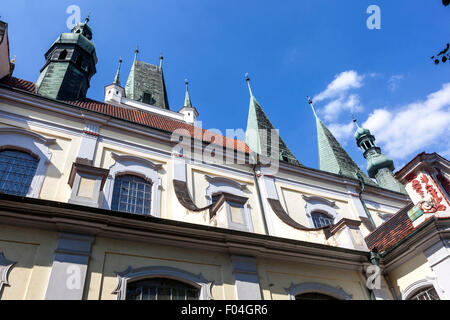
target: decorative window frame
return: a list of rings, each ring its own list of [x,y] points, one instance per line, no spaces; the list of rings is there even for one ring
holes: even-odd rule
[[[34,132],[19,128],[5,127],[7,128],[0,128],[0,141],[7,143],[0,144],[0,150],[9,149],[26,152],[30,154],[39,160],[36,170],[26,197],[34,198],[38,198],[40,193],[45,176],[53,153],[50,151],[49,146],[56,143],[56,139],[49,139],[41,135]]]
[[[6,285],[10,285],[8,281],[8,276],[10,269],[17,263],[9,260],[5,257],[3,252],[0,252],[0,294],[1,296],[3,286]]]
[[[434,277],[427,276],[426,278],[416,281],[408,286],[402,293],[402,300],[408,300],[412,295],[416,294],[418,290],[428,287],[433,287],[441,300],[446,300],[443,290],[439,287],[437,283],[437,279]]]
[[[128,282],[132,282],[150,278],[167,278],[183,282],[192,286],[199,290],[199,300],[213,300],[211,290],[213,283],[204,278],[201,273],[197,275],[174,267],[159,266],[145,267],[134,269],[130,265],[124,272],[115,272],[117,276],[117,285],[112,294],[117,294],[117,300],[126,300],[126,290]]]
[[[343,300],[352,300],[353,296],[344,291],[341,287],[333,287],[329,285],[321,283],[311,282],[302,283],[298,284],[291,283],[290,287],[285,289],[289,296],[289,300],[295,300],[296,295],[307,293],[320,293],[324,294]]]
[[[205,179],[209,182],[209,186],[206,189],[206,195],[207,205],[212,204],[212,195],[219,193],[226,193],[240,197],[244,198],[248,198],[244,192],[247,188],[245,184],[241,184],[234,180],[228,178],[222,177],[213,176],[205,175]],[[242,204],[243,208],[243,212],[242,213],[244,224],[240,224],[232,222],[231,213],[231,209],[229,203],[226,204],[227,218],[228,224],[232,229],[253,232],[253,225],[251,217],[250,206],[248,199],[246,203]]]
[[[158,171],[162,168],[162,164],[156,164],[149,160],[129,155],[119,155],[112,152],[112,158],[116,161],[109,169],[109,175],[104,187],[104,192],[105,198],[103,208],[111,209],[114,186],[115,176],[129,174],[138,176],[152,182],[152,198],[150,215],[157,217],[160,217],[161,199],[161,179],[159,176]]]
[[[309,222],[311,228],[315,228],[314,223],[312,217],[312,212],[319,212],[324,214],[328,216],[333,219],[333,224],[336,224],[341,218],[334,208],[336,207],[335,202],[318,196],[310,196],[302,195],[302,197],[306,202],[305,208],[305,212]]]

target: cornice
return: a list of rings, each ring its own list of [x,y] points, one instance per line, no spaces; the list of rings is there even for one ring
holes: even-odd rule
[[[135,215],[45,200],[26,198],[0,194],[0,223],[19,225],[26,227],[47,229],[62,232],[71,232],[109,238],[149,242],[179,247],[190,248],[234,254],[248,255],[262,258],[283,260],[362,271],[368,260],[368,256],[366,252],[283,238],[275,237],[259,234],[207,226],[146,216]]]

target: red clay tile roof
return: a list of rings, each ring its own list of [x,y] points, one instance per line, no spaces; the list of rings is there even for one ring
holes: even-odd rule
[[[85,99],[74,101],[61,101],[84,109],[101,113],[120,119],[169,132],[173,132],[177,129],[185,129],[190,133],[191,137],[194,137],[194,126],[183,122],[160,115],[139,110],[123,108],[86,98]],[[235,150],[247,153],[250,152],[249,147],[242,141],[221,136],[220,141],[214,141],[213,134],[205,135],[208,131],[201,128],[204,142],[217,144],[221,146],[227,146],[227,142],[231,146],[233,146]],[[0,81],[4,85],[35,94],[36,91],[34,83],[23,79],[12,77],[8,77]]]
[[[365,240],[369,248],[370,249],[377,248],[379,252],[383,252],[392,247],[406,237],[415,230],[419,228],[422,224],[415,227],[408,216],[408,211],[415,205],[412,203],[410,203],[401,209],[388,220],[381,225],[366,237],[365,236]]]

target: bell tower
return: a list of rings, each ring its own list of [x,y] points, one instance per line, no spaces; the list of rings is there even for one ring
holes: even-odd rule
[[[36,89],[38,94],[51,98],[61,100],[78,100],[86,97],[87,91],[90,85],[90,79],[96,72],[96,68],[97,58],[94,45],[92,42],[92,30],[88,25],[89,17],[85,21],[74,26],[70,33],[62,33],[52,45],[45,55],[46,61],[40,72],[40,75],[36,83]]]
[[[354,120],[353,120],[358,128],[354,135],[357,146],[364,152],[363,155],[367,162],[367,171],[370,178],[375,178],[379,186],[394,191],[407,194],[404,187],[400,182],[396,180],[393,173],[394,169],[394,165],[393,160],[387,157],[381,153],[381,149],[375,143],[375,138],[368,129],[359,127],[359,126],[355,118]]]

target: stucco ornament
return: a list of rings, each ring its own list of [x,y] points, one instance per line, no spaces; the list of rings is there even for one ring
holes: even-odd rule
[[[418,203],[418,207],[425,213],[433,213],[437,212],[436,201],[433,199],[429,200],[425,200],[421,201]]]
[[[8,275],[9,271],[16,262],[10,261],[4,256],[3,252],[0,252],[0,293],[4,285],[9,285],[8,279]]]

